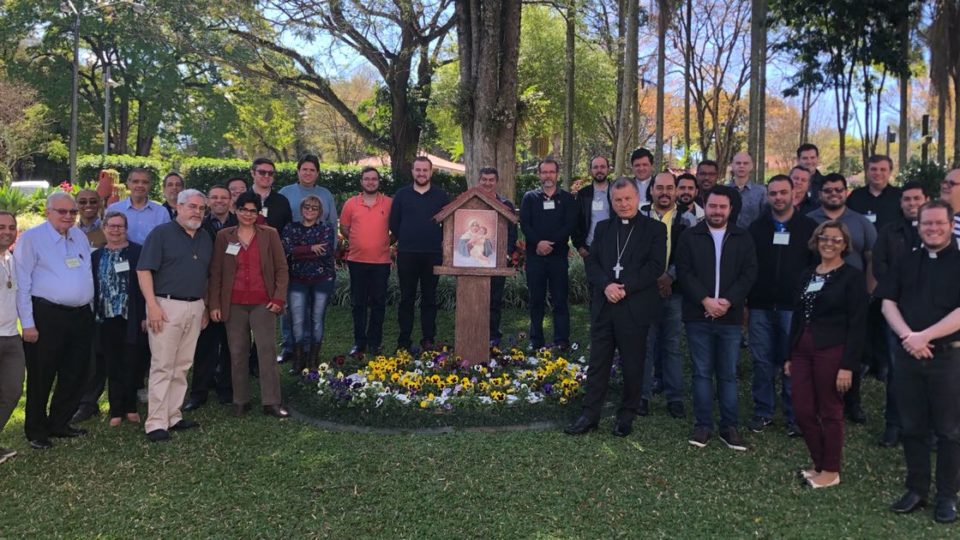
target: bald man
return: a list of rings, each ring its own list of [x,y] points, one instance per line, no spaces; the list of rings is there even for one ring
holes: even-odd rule
[[[740,196],[740,205],[731,215],[731,221],[735,221],[738,227],[746,229],[758,218],[764,214],[766,201],[766,191],[764,187],[750,181],[750,176],[754,166],[752,158],[746,151],[735,154],[730,166],[732,175],[729,185],[734,188]]]

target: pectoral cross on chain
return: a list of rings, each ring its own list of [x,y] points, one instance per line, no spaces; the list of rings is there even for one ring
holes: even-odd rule
[[[618,261],[616,265],[612,268],[614,271],[615,275],[615,279],[619,279],[620,277],[620,272],[624,269]]]

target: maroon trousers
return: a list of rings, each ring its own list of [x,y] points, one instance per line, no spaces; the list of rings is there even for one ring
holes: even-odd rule
[[[796,421],[802,432],[816,470],[840,471],[844,433],[843,410],[843,396],[836,388],[836,380],[844,349],[843,345],[822,349],[815,348],[812,334],[808,326],[791,353],[790,375],[792,384],[792,399]]]

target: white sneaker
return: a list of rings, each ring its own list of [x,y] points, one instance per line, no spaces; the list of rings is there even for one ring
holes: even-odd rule
[[[17,455],[17,453],[14,449],[0,447],[0,464],[1,464]]]

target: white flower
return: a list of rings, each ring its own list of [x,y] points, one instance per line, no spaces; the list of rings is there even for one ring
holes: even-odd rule
[[[493,359],[492,358],[489,364],[490,369],[496,369],[500,365]]]
[[[571,344],[571,349],[575,351],[579,349],[579,344],[576,342],[575,342]]]
[[[480,403],[485,404],[490,404],[494,401],[488,396],[481,396],[477,398]]]
[[[375,403],[375,407],[379,407],[383,404],[384,400],[383,397],[378,397],[378,398]]]
[[[515,395],[511,394],[506,394],[506,399],[507,403],[512,403],[516,402],[519,398]]]
[[[411,400],[407,394],[399,394],[399,393],[394,396],[395,399],[403,404],[409,404]]]
[[[539,392],[532,392],[526,396],[526,402],[533,404],[543,401],[543,395]]]

